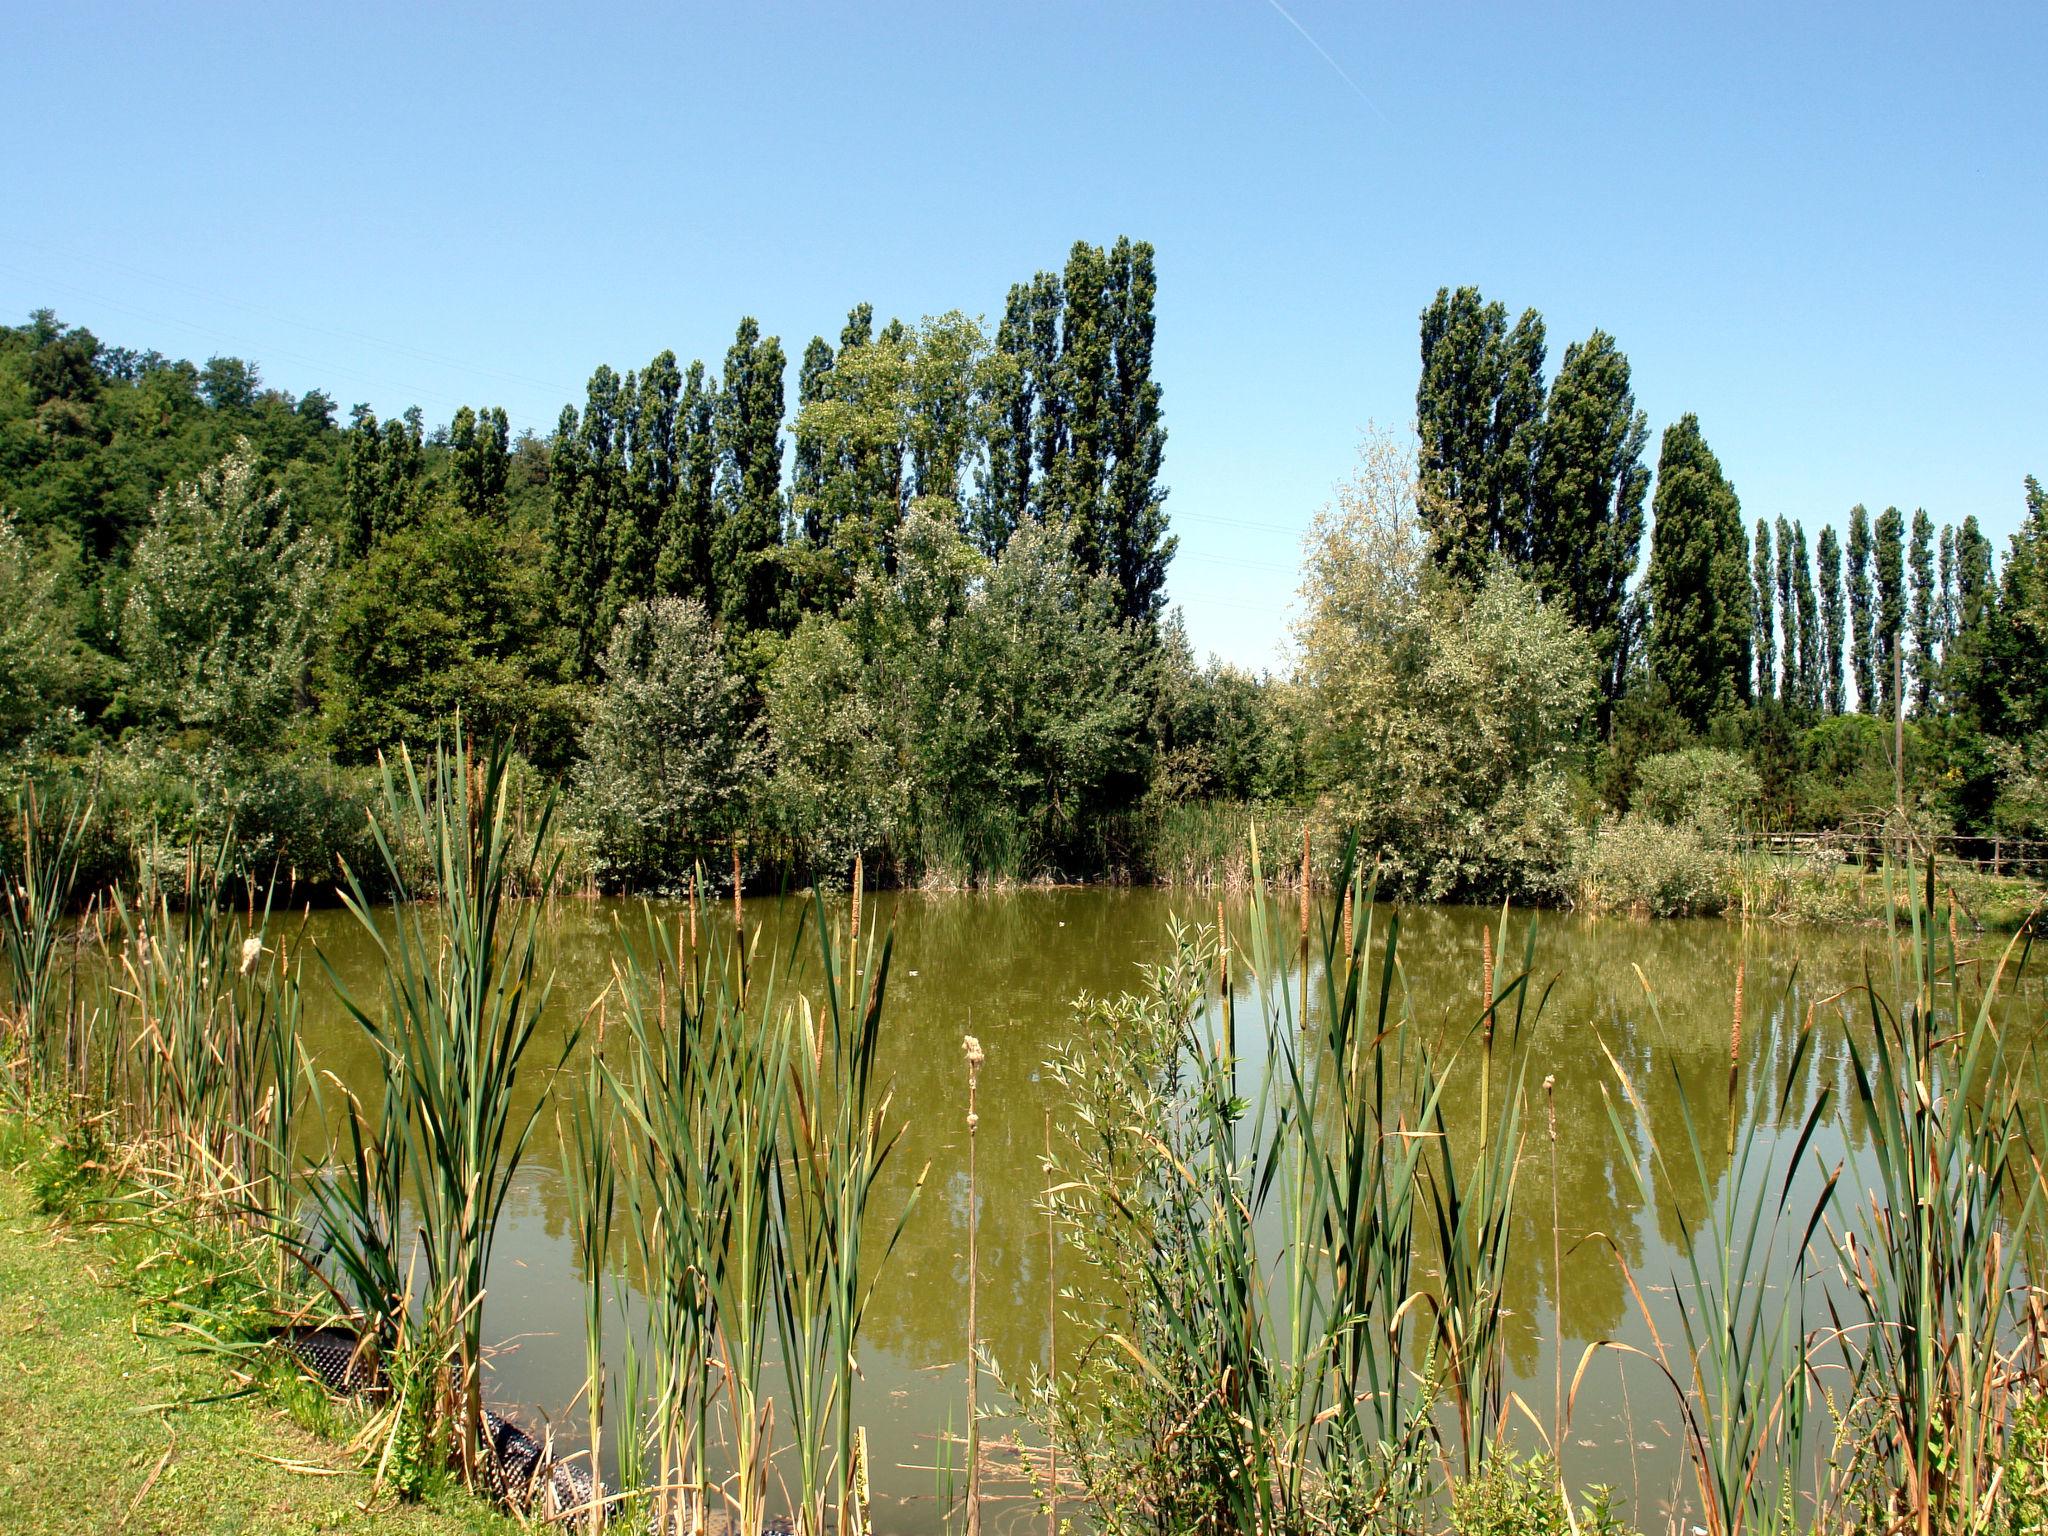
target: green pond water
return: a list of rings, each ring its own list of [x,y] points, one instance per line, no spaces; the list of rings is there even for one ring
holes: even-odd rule
[[[927,1163],[927,1182],[867,1316],[858,1415],[869,1430],[878,1528],[887,1533],[938,1530],[940,1438],[965,1424],[967,1194],[963,1034],[975,1033],[987,1051],[978,1104],[980,1331],[989,1355],[1010,1371],[1047,1356],[1048,1242],[1040,1199],[1048,1114],[1060,1111],[1043,1063],[1072,1029],[1071,998],[1134,988],[1139,964],[1166,954],[1170,921],[1214,921],[1215,897],[1155,889],[1064,889],[969,895],[888,894],[868,898],[863,926],[895,934],[881,1061],[908,1129],[877,1205],[890,1220]],[[1882,932],[1749,929],[1722,921],[1639,923],[1512,913],[1514,958],[1526,923],[1537,924],[1536,977],[1550,992],[1530,1048],[1528,1137],[1516,1214],[1507,1344],[1513,1387],[1547,1426],[1560,1375],[1568,1385],[1589,1340],[1650,1342],[1610,1243],[1627,1256],[1653,1309],[1668,1308],[1681,1227],[1671,1192],[1642,1209],[1601,1092],[1615,1081],[1602,1042],[1637,1083],[1657,1136],[1682,1146],[1678,1083],[1700,1109],[1709,1176],[1725,1184],[1730,1014],[1738,965],[1746,972],[1741,1113],[1770,1116],[1800,1017],[1816,1004],[1820,1046],[1795,1097],[1792,1120],[1826,1083],[1846,1090],[1846,1004],[1829,999],[1888,965]],[[582,1368],[581,1293],[553,1115],[546,1115],[497,1242],[486,1329],[499,1345],[489,1393],[496,1404],[575,1443]],[[1588,1368],[1563,1447],[1571,1481],[1612,1483],[1645,1526],[1682,1495],[1678,1419],[1669,1385],[1604,1353]],[[1400,954],[1416,1016],[1441,1044],[1478,1013],[1482,933],[1500,914],[1443,906],[1404,910]],[[554,998],[530,1061],[553,1062],[563,1032],[607,986],[624,930],[639,931],[639,903],[569,902],[546,925]],[[315,967],[308,967],[308,1044],[321,1064],[361,1089],[372,1082],[370,1051]],[[352,918],[339,911],[312,913],[306,934],[360,998],[378,997],[373,949]],[[752,901],[745,912],[770,946],[789,936],[803,902]],[[1453,1130],[1478,1118],[1470,1073],[1446,1099]],[[1856,1150],[1839,1117],[1813,1154],[1831,1164]],[[992,1530],[1040,1520],[1020,1496],[990,1510]],[[1554,1077],[1556,1178],[1539,1084]],[[1225,903],[1234,930],[1250,922],[1248,906]],[[2023,1011],[2038,1020],[2041,993],[2031,990]],[[1513,1433],[1529,1448],[1535,1436],[1519,1419]],[[538,1097],[549,1083],[536,1071],[527,1090]],[[983,1405],[1003,1396],[985,1381]],[[730,925],[729,908],[703,917]]]

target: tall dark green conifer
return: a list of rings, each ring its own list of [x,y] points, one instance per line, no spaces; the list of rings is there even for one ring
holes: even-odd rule
[[[1896,507],[1888,507],[1875,521],[1873,532],[1873,556],[1876,596],[1873,654],[1880,711],[1886,717],[1892,716],[1898,700],[1897,687],[1903,662],[1907,603],[1904,569],[1904,517]]]
[[[727,356],[716,421],[719,458],[717,521],[710,548],[719,615],[727,625],[741,630],[766,629],[778,618],[778,551],[782,534],[781,441],[785,358],[778,337],[762,337],[756,320],[743,318]]]
[[[1767,702],[1776,696],[1777,658],[1775,619],[1775,573],[1770,526],[1761,516],[1756,522],[1753,544],[1752,593],[1751,619],[1752,629],[1750,650],[1755,670],[1753,697],[1760,702]]]
[[[1688,414],[1664,432],[1658,465],[1650,562],[1647,578],[1651,618],[1649,655],[1652,672],[1663,682],[1679,712],[1698,727],[1749,698],[1752,592],[1739,501],[1702,435],[1696,417]]]
[[[1868,714],[1877,713],[1876,656],[1876,617],[1871,568],[1871,540],[1869,519],[1865,507],[1860,503],[1851,509],[1847,541],[1850,650],[1859,711]]]
[[[1933,546],[1933,525],[1925,509],[1916,509],[1912,519],[1909,566],[1910,600],[1912,702],[1916,713],[1925,714],[1931,705],[1939,667],[1938,603]]]
[[[1847,635],[1847,619],[1843,589],[1840,544],[1832,524],[1822,527],[1818,543],[1821,637],[1821,672],[1824,709],[1829,716],[1845,713],[1844,651]]]
[[[1635,405],[1628,361],[1605,332],[1596,330],[1588,340],[1568,347],[1544,410],[1525,413],[1524,435],[1541,426],[1541,450],[1533,469],[1534,516],[1525,540],[1534,577],[1547,596],[1559,603],[1594,640],[1602,677],[1601,729],[1623,683],[1622,613],[1640,552],[1649,475],[1643,457],[1647,441],[1646,417]],[[1511,486],[1499,493],[1497,505],[1512,505],[1520,494]],[[1494,472],[1507,474],[1510,455],[1496,462]]]

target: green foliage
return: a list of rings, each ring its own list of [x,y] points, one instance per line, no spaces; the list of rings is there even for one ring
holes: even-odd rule
[[[1714,747],[1693,747],[1649,758],[1640,763],[1632,807],[1669,826],[1689,822],[1712,841],[1725,842],[1755,809],[1763,789],[1754,768],[1739,755]]]
[[[1366,464],[1311,531],[1297,637],[1309,772],[1337,824],[1388,857],[1383,878],[1398,888],[1435,898],[1463,893],[1551,895],[1573,831],[1572,792],[1565,774],[1566,754],[1594,702],[1596,661],[1586,636],[1513,570],[1498,565],[1475,593],[1427,582],[1411,461],[1393,444],[1370,445]]]
[[[210,732],[238,746],[262,745],[278,739],[303,691],[323,610],[331,553],[325,538],[307,532],[281,493],[269,487],[246,441],[216,466],[161,498],[134,551],[121,622],[131,669],[126,692],[142,718]]]
[[[86,684],[87,655],[77,636],[77,598],[74,571],[56,555],[33,551],[10,513],[0,512],[0,754],[56,734],[62,736],[79,719],[74,706]]]
[[[1750,699],[1751,627],[1755,603],[1745,565],[1746,551],[1738,499],[1690,413],[1665,432],[1658,467],[1651,557],[1646,580],[1651,612],[1649,662],[1680,713],[1696,727]]]
[[[742,710],[742,685],[722,654],[719,633],[701,604],[692,599],[661,598],[624,609],[602,659],[603,681],[593,701],[574,773],[574,819],[589,839],[600,884],[644,888],[682,882],[695,859],[715,859],[715,843],[745,824],[756,771],[756,752]]]
[[[774,767],[765,794],[774,827],[794,843],[796,863],[822,877],[850,869],[857,854],[877,862],[884,850],[908,845],[913,785],[894,743],[898,720],[872,685],[869,663],[852,628],[815,615],[804,619],[779,652],[767,687],[764,714],[767,754]]]
[[[322,679],[324,728],[344,758],[363,761],[390,744],[431,741],[457,712],[472,730],[509,734],[530,758],[551,768],[565,762],[572,744],[576,704],[564,685],[562,661],[548,617],[547,586],[531,537],[443,506],[429,511],[418,523],[379,541],[367,560],[350,573],[335,612],[333,640]]]
[[[1700,915],[1720,911],[1727,901],[1729,856],[1718,844],[1710,842],[1692,821],[1666,822],[1633,811],[1625,816],[1604,820],[1580,850],[1573,871],[1573,903],[1583,910],[1649,917]]]
[[[1506,1454],[1494,1459],[1480,1476],[1460,1482],[1453,1488],[1450,1529],[1454,1536],[1627,1536],[1628,1526],[1614,1511],[1611,1491],[1601,1487],[1590,1490],[1590,1502],[1574,1515],[1567,1505],[1555,1464],[1544,1455],[1525,1460]]]

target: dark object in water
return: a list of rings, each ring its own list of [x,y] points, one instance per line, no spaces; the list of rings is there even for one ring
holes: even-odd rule
[[[485,1482],[494,1498],[525,1514],[561,1523],[585,1517],[592,1501],[602,1496],[587,1467],[555,1459],[548,1447],[499,1414],[486,1410],[483,1415],[483,1463]],[[389,1387],[374,1349],[353,1331],[339,1327],[278,1327],[273,1336],[303,1369],[331,1392],[344,1397],[367,1396],[383,1393]]]

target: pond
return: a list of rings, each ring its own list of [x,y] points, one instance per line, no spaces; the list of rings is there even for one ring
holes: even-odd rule
[[[1193,891],[1085,888],[965,895],[886,894],[868,897],[863,926],[895,935],[880,1065],[908,1127],[877,1205],[892,1221],[922,1167],[930,1174],[867,1315],[859,1418],[868,1428],[878,1530],[939,1530],[938,1471],[965,1419],[967,1181],[963,1034],[976,1034],[988,1054],[980,1081],[977,1162],[981,1334],[988,1354],[1008,1372],[1045,1360],[1048,1347],[1048,1231],[1040,1206],[1049,1120],[1060,1108],[1043,1063],[1072,1027],[1072,998],[1135,988],[1138,966],[1169,951],[1169,924],[1215,921],[1216,898]],[[1829,1000],[1889,965],[1883,931],[1758,928],[1718,920],[1635,923],[1516,912],[1509,915],[1515,959],[1528,923],[1536,924],[1535,988],[1549,993],[1532,1038],[1523,1165],[1515,1215],[1507,1349],[1513,1389],[1546,1427],[1590,1340],[1651,1342],[1614,1251],[1625,1255],[1653,1309],[1668,1306],[1681,1232],[1678,1200],[1660,1189],[1656,1209],[1643,1209],[1607,1109],[1617,1061],[1635,1082],[1656,1135],[1682,1145],[1679,1085],[1700,1110],[1707,1177],[1724,1181],[1732,1009],[1739,970],[1746,1007],[1736,1094],[1744,1115],[1777,1119],[1776,1091],[1801,1017],[1814,1005],[1821,1039],[1789,1116],[1845,1072],[1845,1003]],[[487,1335],[499,1344],[488,1395],[527,1422],[554,1421],[560,1439],[575,1444],[582,1369],[581,1292],[554,1116],[547,1111],[501,1232],[488,1294]],[[1562,1447],[1572,1484],[1609,1483],[1645,1527],[1681,1493],[1682,1457],[1672,1390],[1651,1372],[1604,1353],[1588,1368]],[[1483,934],[1501,915],[1470,907],[1405,909],[1399,953],[1416,1016],[1446,1043],[1479,1013]],[[553,1062],[565,1032],[607,988],[624,932],[640,930],[639,902],[562,902],[546,924],[554,997],[530,1062]],[[359,1089],[370,1083],[371,1055],[314,967],[308,968],[308,1043],[319,1062]],[[347,913],[314,912],[305,935],[361,998],[379,997],[374,949]],[[805,902],[749,901],[746,921],[764,926],[764,947],[787,939]],[[1852,1150],[1839,1116],[1814,1151],[1830,1165]],[[987,1515],[996,1528],[1040,1518],[1021,1495]],[[1453,1093],[1446,1106],[1454,1126],[1477,1112]],[[1250,921],[1246,903],[1224,903],[1233,931]],[[1554,1080],[1555,1142],[1546,1119],[1544,1079]],[[1528,1447],[1536,1437],[1518,1413],[1513,1432]],[[546,1074],[533,1073],[527,1092],[546,1092]],[[729,907],[699,919],[731,923]],[[983,1405],[1002,1394],[985,1380]]]

